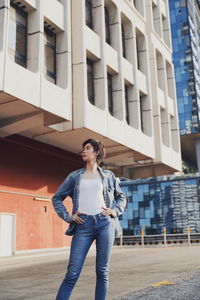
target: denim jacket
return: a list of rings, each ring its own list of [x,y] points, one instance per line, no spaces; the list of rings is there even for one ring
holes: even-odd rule
[[[72,211],[72,216],[78,210],[79,202],[79,191],[80,181],[83,174],[86,168],[84,167],[73,172],[69,174],[56,192],[52,198],[52,202],[55,210],[59,217],[70,224],[65,234],[68,235],[73,235],[75,230],[76,223],[73,221],[72,217],[69,213],[66,208],[63,204],[64,199],[68,196],[72,197],[72,202],[73,206]],[[117,180],[116,180],[115,176],[112,172],[108,170],[104,170],[98,166],[97,167],[101,177],[103,186],[103,192],[105,204],[107,208],[111,208],[114,214],[113,219],[115,227],[115,233],[116,237],[119,237],[121,233],[121,228],[119,223],[118,216],[122,214],[125,208],[126,204],[126,195],[122,191]]]

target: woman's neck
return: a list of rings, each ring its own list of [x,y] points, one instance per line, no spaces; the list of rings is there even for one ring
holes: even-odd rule
[[[86,165],[86,169],[83,175],[83,178],[87,179],[100,178],[100,173],[98,172],[97,165],[98,167],[97,163],[87,163]]]
[[[95,162],[88,162],[86,165],[86,172],[91,173],[97,173],[98,171],[97,167],[98,167],[97,163]]]

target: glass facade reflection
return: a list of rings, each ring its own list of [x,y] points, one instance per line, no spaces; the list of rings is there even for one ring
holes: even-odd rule
[[[175,68],[176,85],[178,105],[180,134],[182,135],[195,133],[199,132],[200,106],[200,66],[198,57],[199,57],[200,24],[200,15],[196,0],[187,1],[185,0],[169,0],[169,3],[171,22],[172,44],[173,48],[173,61]]]
[[[187,226],[190,226],[191,232],[200,232],[200,173],[196,177],[186,176],[182,177],[170,176],[158,177],[140,180],[121,181],[121,187],[128,197],[128,201],[126,209],[124,213],[120,218],[120,222],[122,226],[124,235],[139,235],[143,228],[146,234],[161,234],[164,226],[166,227],[167,233],[179,233],[186,232]]]

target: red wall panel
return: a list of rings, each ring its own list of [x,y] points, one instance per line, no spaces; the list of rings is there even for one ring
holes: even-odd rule
[[[16,213],[16,251],[34,249],[52,248],[63,247],[70,244],[70,238],[63,234],[68,225],[56,215],[52,206],[51,202],[34,200],[35,196],[45,196],[52,197],[58,187],[70,172],[83,166],[83,164],[79,156],[53,147],[18,136],[13,136],[8,139],[0,139],[0,212]],[[70,199],[66,199],[64,203],[70,211],[71,209],[71,203]],[[21,195],[22,192],[26,195]]]

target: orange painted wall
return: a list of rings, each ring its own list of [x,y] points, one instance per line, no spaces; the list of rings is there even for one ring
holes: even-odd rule
[[[83,166],[79,156],[63,150],[53,147],[16,135],[6,139],[0,139],[0,212],[12,213],[16,214],[16,251],[33,249],[54,248],[63,247],[70,244],[70,238],[64,234],[68,224],[58,217],[54,211],[51,202],[33,200],[36,195],[51,197],[68,174],[70,172]],[[64,202],[68,210],[71,210],[71,200],[67,198]],[[33,194],[31,195],[20,195],[16,193]],[[10,192],[14,192],[12,195]]]

